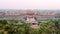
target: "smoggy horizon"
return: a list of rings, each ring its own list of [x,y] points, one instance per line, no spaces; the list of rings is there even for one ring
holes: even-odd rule
[[[0,9],[43,9],[54,10],[58,10],[56,9],[60,10],[60,0],[0,0]]]

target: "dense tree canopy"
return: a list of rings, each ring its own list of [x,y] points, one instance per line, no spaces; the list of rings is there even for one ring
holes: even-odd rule
[[[30,27],[32,25],[25,23],[25,21],[22,20],[0,20],[0,34],[54,34],[55,32],[56,34],[60,34],[60,20],[47,20],[47,22],[46,23],[40,22],[38,24],[39,25],[39,28],[36,29]],[[10,24],[10,21],[12,22],[15,22],[16,24],[18,23],[19,25],[16,26],[16,25],[12,25]],[[8,23],[9,22],[9,23]],[[20,24],[19,24],[20,23]],[[22,24],[21,24],[22,23]]]

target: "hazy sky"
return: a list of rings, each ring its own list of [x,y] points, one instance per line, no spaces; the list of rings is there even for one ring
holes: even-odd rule
[[[0,0],[0,9],[60,9],[60,0]]]

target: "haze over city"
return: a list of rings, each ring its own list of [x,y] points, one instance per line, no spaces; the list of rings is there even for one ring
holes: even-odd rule
[[[50,10],[60,9],[60,0],[0,0],[0,9],[50,9],[48,10],[52,9]]]

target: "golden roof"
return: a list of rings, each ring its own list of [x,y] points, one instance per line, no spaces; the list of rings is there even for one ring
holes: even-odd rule
[[[26,10],[26,14],[30,15],[34,15],[36,12],[32,10]]]

